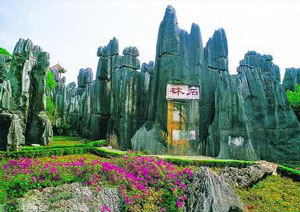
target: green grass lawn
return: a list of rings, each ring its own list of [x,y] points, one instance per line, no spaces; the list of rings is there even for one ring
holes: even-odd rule
[[[64,136],[55,136],[52,138],[51,145],[52,146],[56,146],[60,145],[59,146],[63,145],[67,146],[72,145],[82,144],[82,139],[80,137]]]
[[[249,212],[286,212],[290,211],[292,212],[296,212],[300,211],[300,182],[295,182],[288,178],[282,177],[278,175],[274,176],[274,175],[268,177],[252,187],[248,189],[243,189],[237,188],[236,191],[237,191]]]

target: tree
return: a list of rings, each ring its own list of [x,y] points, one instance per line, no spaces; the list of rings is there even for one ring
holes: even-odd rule
[[[5,48],[0,47],[0,54],[8,56],[12,56],[11,55]]]
[[[52,123],[53,125],[55,121],[55,105],[52,98],[51,93],[56,86],[57,86],[57,82],[55,81],[53,73],[49,70],[47,71],[46,82],[46,91],[47,95],[46,100],[46,108],[47,114],[50,119]]]

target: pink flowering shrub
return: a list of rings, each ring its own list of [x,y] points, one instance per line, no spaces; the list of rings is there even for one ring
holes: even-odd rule
[[[94,160],[88,161],[84,158],[69,161],[61,160],[57,157],[52,157],[52,159],[46,162],[41,159],[36,159],[22,158],[15,160],[10,160],[6,163],[2,163],[2,171],[0,176],[2,185],[0,189],[6,191],[9,198],[21,197],[26,192],[30,189],[40,189],[50,186],[56,186],[64,183],[81,182],[100,191],[102,186],[106,184],[117,186],[124,198],[127,211],[180,211],[186,198],[187,184],[193,175],[192,169],[188,168],[183,169],[173,165],[165,161],[150,157],[139,157],[125,156],[121,158],[114,158],[110,160]],[[110,209],[104,206],[101,211],[110,211]]]

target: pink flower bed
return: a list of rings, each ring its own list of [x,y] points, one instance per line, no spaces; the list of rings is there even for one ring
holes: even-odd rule
[[[126,210],[131,211],[151,210],[156,211],[179,211],[183,207],[186,197],[187,185],[194,172],[189,168],[180,168],[165,161],[150,157],[137,157],[125,156],[121,158],[113,158],[109,160],[96,160],[88,161],[84,158],[66,161],[54,156],[51,160],[45,161],[38,159],[21,158],[17,160],[10,160],[2,165],[2,174],[1,179],[4,183],[2,189],[5,190],[10,198],[18,197],[22,195],[30,189],[36,188],[41,189],[44,187],[79,181],[100,191],[103,185],[110,185],[118,187],[124,198],[126,206]],[[109,208],[103,207],[103,211],[109,211]]]

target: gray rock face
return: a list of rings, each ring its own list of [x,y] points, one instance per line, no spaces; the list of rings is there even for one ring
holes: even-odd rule
[[[138,107],[140,108],[138,116],[142,118],[139,119],[143,119],[143,124],[147,119],[145,111],[147,111],[148,110],[149,98],[150,79],[153,77],[154,71],[154,63],[155,62],[151,61],[147,64],[148,63],[143,63],[141,67],[140,78],[141,83],[141,87],[139,91],[138,90],[138,94],[140,94],[140,101]]]
[[[165,140],[162,139],[164,138],[160,129],[160,127],[156,122],[153,127],[147,130],[146,126],[145,125],[138,130],[134,135],[131,140],[131,143],[133,150],[138,151],[145,151],[152,154],[164,154],[167,152],[167,148],[164,144]]]
[[[243,205],[238,195],[236,195],[230,185],[226,183],[223,179],[208,169],[209,168],[202,167],[199,171],[195,173],[191,185],[188,189],[187,201],[184,208],[184,211],[194,212],[198,211],[205,212],[243,212]]]
[[[158,36],[155,67],[151,76],[149,86],[149,94],[146,115],[147,121],[144,127],[140,128],[132,140],[132,148],[135,150],[144,150],[151,153],[155,153],[158,146],[163,146],[160,151],[165,151],[172,154],[200,154],[205,151],[205,141],[207,137],[207,127],[212,118],[213,114],[212,106],[214,101],[215,81],[216,75],[213,71],[204,69],[205,64],[203,60],[204,53],[199,25],[193,24],[189,33],[179,28],[174,8],[169,5],[166,10],[164,18],[160,25]],[[193,86],[199,96],[194,99],[167,99],[166,94],[173,91],[174,95],[181,93],[180,88],[176,88],[176,85]],[[146,143],[143,139],[136,140],[146,133],[150,142]],[[175,85],[171,89],[167,91],[168,85]],[[209,80],[210,84],[206,85]],[[185,94],[189,93],[190,89]],[[160,139],[158,135],[161,135]]]
[[[210,136],[207,150],[207,154],[221,158],[244,159],[254,160],[259,159],[265,159],[274,161],[285,160],[299,160],[300,156],[300,151],[299,147],[300,141],[300,130],[298,121],[288,102],[285,91],[279,83],[276,77],[278,74],[271,69],[267,70],[265,69],[251,68],[251,65],[246,64],[249,52],[247,53],[238,70],[238,75],[234,76],[224,73],[219,73],[218,85],[216,93],[215,119],[209,130]],[[260,55],[251,53],[251,61],[256,61],[253,55]],[[275,65],[269,64],[271,66],[276,67]]]
[[[252,69],[261,69],[262,71],[273,75],[273,77],[279,84],[280,82],[280,72],[279,67],[272,62],[273,58],[271,55],[262,55],[254,51],[250,51],[245,54],[244,59],[240,61],[240,66],[246,66]]]
[[[46,145],[50,142],[50,140],[53,136],[52,127],[51,122],[45,111],[46,109],[46,78],[47,70],[49,66],[49,54],[46,52],[35,52],[37,56],[37,60],[35,65],[32,70],[31,77],[30,99],[29,112],[26,131],[26,139],[31,142],[41,141],[41,144]],[[35,49],[40,49],[39,47]]]
[[[59,88],[55,95],[59,113],[65,114],[66,119],[79,135],[93,139],[109,139],[112,146],[124,149],[130,149],[148,152],[152,154],[205,155],[222,158],[254,160],[260,159],[273,160],[299,160],[300,154],[300,132],[299,123],[290,107],[284,90],[280,82],[280,70],[273,62],[272,55],[262,55],[250,50],[240,62],[237,75],[230,75],[228,71],[228,48],[226,35],[223,29],[216,30],[203,49],[200,27],[193,23],[189,33],[179,28],[174,7],[168,6],[159,28],[158,38],[157,42],[155,63],[143,64],[140,72],[139,50],[135,47],[128,47],[123,50],[123,55],[119,55],[119,47],[117,39],[113,38],[107,46],[99,47],[97,53],[99,60],[97,68],[96,79],[92,80],[92,72],[88,69],[81,69],[78,78],[78,88],[73,84],[65,86],[63,82],[59,84]],[[284,82],[285,88],[293,88],[298,79],[298,71],[290,69],[286,74]],[[10,91],[20,86],[7,83],[1,87],[3,99],[8,99]],[[3,105],[13,104],[9,101],[4,100]],[[17,97],[13,102],[19,101]]]
[[[0,82],[1,84],[6,80],[9,69],[10,69],[11,61],[12,58],[9,56],[4,55],[0,54]]]
[[[66,118],[72,127],[71,128],[76,130],[81,136],[94,139],[108,138],[114,146],[124,149],[132,148],[130,140],[137,129],[144,121],[144,116],[143,109],[146,104],[142,105],[141,99],[142,93],[140,92],[143,88],[145,95],[147,95],[148,85],[143,85],[147,77],[142,77],[140,72],[136,70],[140,68],[140,62],[137,57],[139,53],[136,47],[128,47],[123,50],[124,56],[118,56],[119,47],[117,39],[115,38],[110,41],[108,45],[104,47],[99,47],[97,54],[100,57],[97,70],[96,80],[92,81],[92,73],[91,69],[80,69],[78,77],[78,88],[73,84],[69,84],[61,96],[64,103],[63,107],[66,114]],[[59,92],[55,95],[59,97]],[[151,69],[151,63],[148,68]]]
[[[109,139],[114,147],[117,147],[123,149],[131,149],[131,144],[130,140],[136,131],[138,126],[138,118],[137,116],[139,108],[138,107],[138,101],[140,101],[138,94],[140,91],[141,84],[140,83],[140,72],[135,71],[140,68],[140,63],[137,57],[139,53],[136,47],[126,47],[123,52],[124,56],[119,56],[118,59],[112,80],[111,103],[111,109],[110,111],[111,117],[109,121],[109,129],[108,133]]]
[[[287,68],[285,72],[284,78],[283,81],[283,86],[285,90],[297,91],[296,90],[296,85],[299,84],[300,84],[300,68]]]
[[[91,68],[88,68],[84,69],[80,69],[78,77],[78,87],[80,88],[84,88],[88,85],[93,81],[93,73]]]
[[[208,41],[204,51],[205,53],[204,57],[207,64],[207,67],[212,70],[228,71],[228,48],[226,35],[224,29],[220,29],[216,31],[215,31],[214,35]]]
[[[45,104],[46,99],[45,92],[45,86],[46,72],[49,65],[49,55],[47,52],[43,52],[39,46],[34,46],[30,40],[20,39],[16,45],[13,53],[12,60],[9,58],[4,58],[0,54],[1,70],[1,76],[0,109],[0,120],[1,126],[5,126],[0,130],[0,137],[1,149],[16,150],[20,149],[22,144],[29,143],[39,141],[44,144],[47,144],[52,136],[52,128],[51,123],[45,112]]]

